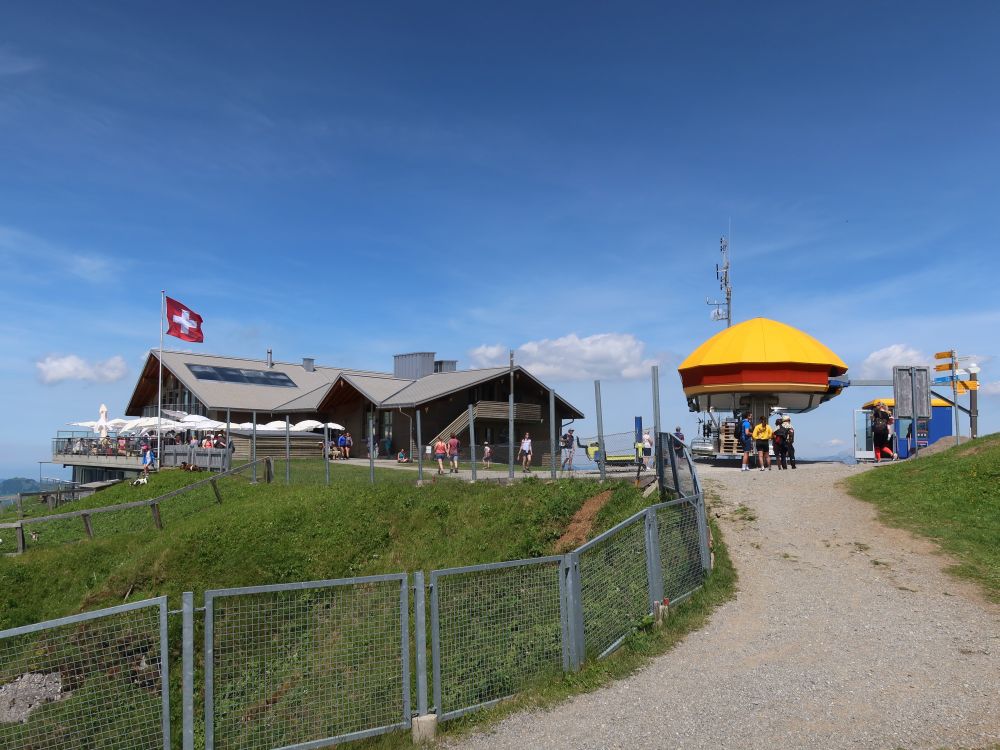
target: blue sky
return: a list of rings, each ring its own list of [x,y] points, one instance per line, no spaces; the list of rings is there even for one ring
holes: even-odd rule
[[[664,422],[694,430],[674,369],[681,358],[720,327],[708,319],[719,239],[731,222],[735,318],[772,317],[814,334],[842,357],[855,377],[885,375],[888,364],[917,362],[953,346],[982,364],[981,432],[1000,430],[997,188],[1000,60],[994,48],[1000,5],[983,1],[949,8],[932,2],[727,4],[477,3],[95,4],[41,2],[5,9],[0,30],[0,344],[0,384],[6,428],[0,436],[0,476],[36,475],[51,436],[68,421],[94,418],[101,401],[120,416],[147,350],[157,345],[160,288],[205,316],[206,352],[290,359],[312,356],[324,364],[388,370],[393,352],[433,350],[468,367],[510,347],[584,411],[593,415],[593,378],[602,377],[608,430],[651,415],[648,364],[661,363]],[[852,409],[876,393],[858,388],[797,421],[801,452],[824,456],[849,447]]]

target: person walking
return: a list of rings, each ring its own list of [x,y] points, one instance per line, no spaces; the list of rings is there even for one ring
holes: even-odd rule
[[[574,440],[574,431],[571,427],[560,439],[562,456],[561,471],[565,472],[567,465],[571,474],[573,471],[573,460],[575,451]]]
[[[741,471],[750,471],[749,459],[753,446],[752,430],[753,426],[751,421],[752,417],[752,413],[746,412],[743,415],[739,428],[739,436],[743,451],[742,460]]]
[[[450,473],[459,473],[459,467],[460,442],[454,433],[452,433],[447,443],[449,459],[450,459]]]
[[[346,432],[345,437],[344,456],[345,460],[350,459],[350,455],[353,444],[353,439],[350,432]]]
[[[484,469],[490,469],[492,464],[493,457],[493,453],[492,448],[488,442],[484,442],[484,448],[482,460]]]
[[[653,448],[653,440],[648,429],[644,431],[642,438],[642,448],[643,464],[644,468],[648,470],[650,466]]]
[[[787,454],[787,431],[783,424],[782,417],[779,415],[776,420],[772,438],[776,460],[779,470],[788,470],[786,458]]]
[[[155,467],[156,458],[151,446],[147,444],[143,446],[142,459],[142,471],[144,476],[148,477],[150,473]]]
[[[782,423],[786,431],[786,436],[785,441],[787,456],[792,469],[796,468],[794,443],[795,431],[789,416],[785,414]]]
[[[684,455],[684,443],[685,437],[679,425],[678,425],[673,434],[675,441],[674,448],[675,454],[678,458],[682,458]]]
[[[336,440],[336,444],[339,450],[339,459],[345,460],[347,455],[346,450],[346,433],[342,433]]]
[[[752,436],[756,449],[758,457],[759,470],[764,471],[766,466],[767,470],[770,470],[769,451],[769,446],[770,440],[773,434],[773,430],[768,423],[766,415],[761,415],[758,422],[753,431]]]
[[[444,472],[444,462],[447,457],[447,453],[448,447],[444,440],[439,437],[435,443],[433,449],[434,457],[437,462],[439,467],[437,474],[442,476]]]
[[[519,455],[522,465],[522,473],[531,473],[530,467],[532,456],[532,441],[529,433],[526,432],[522,440]]]

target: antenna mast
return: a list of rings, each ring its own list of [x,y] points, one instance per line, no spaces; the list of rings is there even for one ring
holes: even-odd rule
[[[722,264],[716,264],[716,275],[720,285],[720,289],[725,293],[725,301],[706,299],[706,303],[715,308],[711,313],[711,319],[715,321],[726,320],[727,328],[732,326],[732,313],[731,306],[732,290],[729,278],[730,263],[728,254],[729,246],[728,238],[724,235],[720,239],[720,250],[722,258]]]

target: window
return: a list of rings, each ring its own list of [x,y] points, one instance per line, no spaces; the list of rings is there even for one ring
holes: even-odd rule
[[[286,373],[272,370],[260,370],[192,364],[188,363],[187,367],[198,380],[244,384],[284,387],[296,387],[296,385]]]

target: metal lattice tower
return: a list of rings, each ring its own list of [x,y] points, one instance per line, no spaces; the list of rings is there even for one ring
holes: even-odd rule
[[[706,297],[706,303],[714,308],[711,313],[711,319],[715,321],[726,320],[727,328],[732,326],[732,310],[731,306],[732,290],[729,277],[730,265],[728,250],[730,245],[728,239],[725,235],[720,238],[720,250],[722,257],[721,265],[716,263],[716,275],[720,285],[720,289],[725,293],[725,300],[711,300]]]

